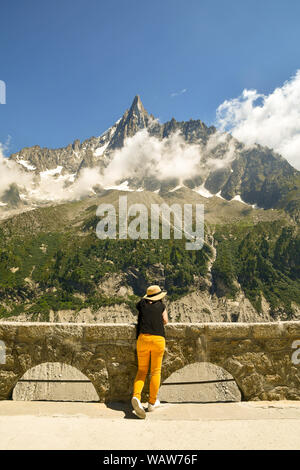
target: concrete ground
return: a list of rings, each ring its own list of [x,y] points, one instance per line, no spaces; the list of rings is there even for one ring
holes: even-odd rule
[[[218,403],[207,404],[193,403],[176,404],[164,403],[154,413],[147,413],[146,420],[141,420],[134,415],[130,405],[117,403],[107,405],[95,403],[0,401],[0,450],[15,449],[73,449],[130,450],[143,449],[147,450],[228,449],[300,449],[300,401],[262,402]]]

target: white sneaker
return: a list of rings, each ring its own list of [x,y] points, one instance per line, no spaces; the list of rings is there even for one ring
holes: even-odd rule
[[[158,408],[160,406],[160,402],[159,399],[156,399],[156,400],[155,404],[151,405],[153,404],[148,403],[148,412],[151,412]]]
[[[131,401],[131,403],[137,416],[142,419],[145,419],[146,417],[146,413],[139,399],[135,397],[133,397]]]

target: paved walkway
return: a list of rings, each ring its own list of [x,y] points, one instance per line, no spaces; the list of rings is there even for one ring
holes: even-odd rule
[[[300,449],[300,402],[292,401],[197,404],[193,403],[177,404],[162,404],[161,408],[152,413],[148,413],[145,420],[138,419],[132,412],[130,406],[118,403],[107,405],[95,403],[31,402],[0,401],[0,449],[103,449],[107,450],[122,449],[179,449]]]

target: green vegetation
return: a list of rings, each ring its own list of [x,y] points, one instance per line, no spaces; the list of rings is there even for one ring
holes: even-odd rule
[[[271,313],[275,316],[278,309],[282,308],[288,315],[292,314],[292,301],[300,305],[300,238],[298,228],[294,226],[285,226],[283,222],[272,223],[262,222],[254,226],[236,225],[217,227],[215,237],[217,245],[217,257],[212,270],[214,281],[214,287],[217,294],[233,298],[237,292],[239,284],[248,298],[259,312],[262,308],[262,295],[267,300],[271,308]]]
[[[138,297],[134,296],[125,297],[108,297],[99,292],[98,286],[106,273],[126,273],[133,268],[139,273],[139,281],[146,284],[152,281],[149,277],[148,268],[157,263],[163,264],[167,281],[166,285],[172,301],[187,293],[195,275],[205,276],[207,269],[207,262],[211,253],[207,244],[202,251],[186,251],[184,240],[99,240],[93,232],[81,236],[73,232],[61,233],[57,232],[47,233],[40,233],[35,236],[28,235],[11,237],[9,240],[0,229],[0,299],[7,308],[1,307],[0,316],[17,315],[24,312],[35,315],[40,314],[47,320],[50,310],[78,310],[89,307],[94,311],[104,306],[125,303],[133,309]]]
[[[71,310],[77,312],[84,308],[89,308],[94,312],[105,306],[125,304],[134,312],[137,299],[144,292],[147,285],[157,279],[163,279],[171,302],[196,289],[208,289],[207,282],[203,282],[211,265],[212,291],[220,297],[235,298],[241,289],[257,310],[261,311],[264,297],[271,307],[271,314],[275,317],[282,312],[286,315],[292,315],[292,303],[300,304],[300,236],[296,223],[274,211],[265,214],[245,208],[244,216],[238,219],[234,216],[225,223],[206,226],[206,243],[201,251],[186,251],[185,240],[98,240],[94,230],[99,219],[95,215],[97,205],[88,205],[89,201],[79,201],[71,203],[43,208],[22,214],[2,222],[0,226],[0,318],[30,313],[33,318],[48,319],[50,311]],[[122,275],[123,286],[132,288],[133,295],[107,295],[100,287],[108,275]],[[213,238],[217,256],[214,261],[214,250],[211,246]],[[157,273],[162,271],[162,277]]]

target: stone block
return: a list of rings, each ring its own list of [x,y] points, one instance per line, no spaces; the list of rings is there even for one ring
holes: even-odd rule
[[[236,340],[237,339],[248,339],[251,335],[251,330],[250,325],[244,324],[235,323],[231,324],[225,323],[218,324],[206,324],[206,334],[209,341],[228,339]]]
[[[86,325],[84,328],[84,342],[94,342],[92,343],[111,342],[117,340],[128,340],[136,338],[136,328],[132,325],[118,325],[120,324],[112,325]]]
[[[280,339],[276,338],[270,338],[265,340],[264,345],[264,350],[267,351],[289,351],[291,347],[290,342],[288,337]]]
[[[12,323],[14,324],[8,323],[0,323],[0,340],[1,340],[8,344],[15,340],[16,333],[17,335],[18,324]]]
[[[224,363],[224,366],[225,370],[226,370],[233,375],[233,377],[240,375],[244,367],[245,366],[238,361],[238,360],[233,357],[232,358],[228,358]]]
[[[242,389],[244,396],[248,398],[249,399],[253,399],[256,397],[264,391],[263,385],[263,381],[262,377],[258,374],[257,373],[253,373],[253,374],[247,376],[241,379],[240,384],[241,382]]]
[[[52,335],[54,330],[54,326],[49,324],[36,323],[20,323],[18,326],[16,336],[16,342],[21,343],[42,343],[44,339]]]
[[[251,329],[252,335],[254,339],[259,339],[268,340],[272,338],[276,338],[280,339],[280,338],[288,336],[288,330],[287,326],[288,325],[283,322],[280,322],[276,323],[267,323],[269,324],[263,323],[259,324],[259,323],[251,325]]]
[[[300,341],[300,321],[296,322],[290,322],[286,325],[286,329],[288,337],[291,339],[299,339]]]
[[[167,342],[171,341],[175,339],[179,339],[183,338],[183,340],[186,336],[186,325],[182,324],[174,324],[170,323],[165,326],[166,338]]]

